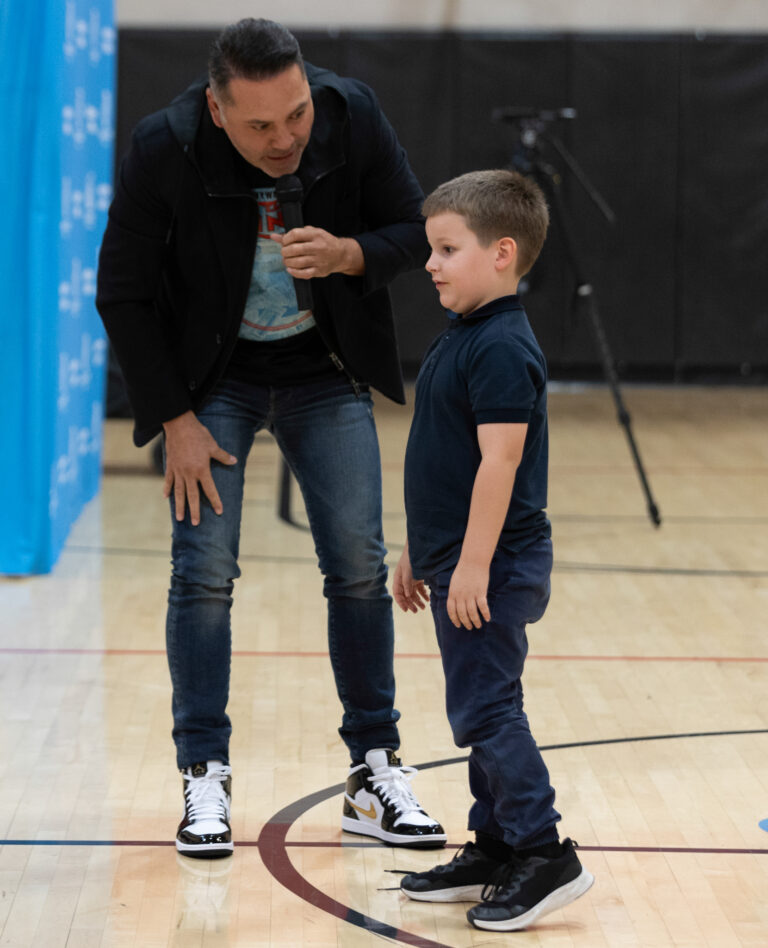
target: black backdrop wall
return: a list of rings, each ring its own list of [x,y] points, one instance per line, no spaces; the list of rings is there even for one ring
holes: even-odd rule
[[[595,288],[608,340],[623,378],[662,381],[768,381],[768,188],[768,36],[612,35],[344,32],[296,32],[308,60],[370,83],[396,129],[426,192],[450,176],[472,169],[508,165],[516,143],[515,126],[491,123],[492,109],[505,106],[574,107],[578,119],[558,124],[557,133],[617,215],[617,224],[609,227],[572,175],[564,173],[563,193],[586,274]],[[119,36],[117,157],[127,148],[132,127],[143,115],[162,107],[204,70],[212,31],[123,29]],[[600,378],[602,364],[588,325],[572,308],[573,285],[558,232],[554,230],[533,273],[526,304],[555,378]],[[392,286],[405,374],[414,375],[427,343],[445,320],[426,274],[411,273]]]

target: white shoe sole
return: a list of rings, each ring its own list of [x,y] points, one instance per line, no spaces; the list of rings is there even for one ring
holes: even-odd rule
[[[438,834],[423,836],[408,835],[385,831],[380,825],[373,823],[367,823],[361,820],[351,818],[346,816],[342,816],[342,831],[349,833],[373,837],[391,845],[404,846],[414,848],[438,848],[444,846],[447,840],[446,834]]]
[[[553,891],[534,907],[524,914],[508,920],[490,921],[472,918],[471,924],[480,929],[492,931],[515,931],[523,929],[534,923],[538,918],[557,910],[563,908],[584,894],[594,884],[594,876],[583,868],[581,873],[577,878]]]
[[[456,902],[480,902],[484,885],[475,885],[459,886],[440,890],[424,891],[409,890],[401,885],[401,891],[411,899],[416,901],[445,903]]]
[[[232,842],[228,843],[222,843],[214,845],[210,844],[185,844],[176,839],[176,848],[179,853],[186,856],[196,858],[210,859],[221,858],[232,855],[234,846]]]

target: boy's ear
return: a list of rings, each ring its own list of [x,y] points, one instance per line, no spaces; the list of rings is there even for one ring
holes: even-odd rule
[[[516,265],[517,259],[517,243],[512,237],[503,237],[498,242],[495,263],[496,269],[500,271],[505,270],[511,265]]]

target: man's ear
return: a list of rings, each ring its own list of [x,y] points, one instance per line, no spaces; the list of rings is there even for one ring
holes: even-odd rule
[[[498,271],[506,270],[510,266],[516,265],[518,253],[517,241],[510,237],[505,237],[498,240],[495,262],[495,266]]]
[[[220,108],[210,87],[206,87],[206,93],[207,103],[211,117],[215,125],[220,128],[224,128]]]

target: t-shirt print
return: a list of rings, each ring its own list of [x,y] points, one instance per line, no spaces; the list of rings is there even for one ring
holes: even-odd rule
[[[259,214],[259,228],[249,292],[239,332],[239,337],[254,341],[270,341],[282,339],[304,332],[316,324],[311,310],[299,311],[292,277],[286,271],[283,263],[280,244],[270,239],[269,234],[281,234],[285,232],[281,209],[274,190],[270,188],[261,188],[255,190]]]

